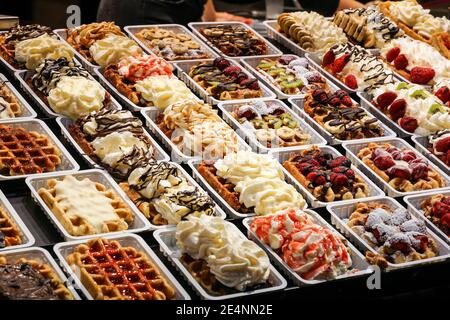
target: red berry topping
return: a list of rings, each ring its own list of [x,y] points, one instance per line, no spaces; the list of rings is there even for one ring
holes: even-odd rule
[[[408,150],[401,152],[401,160],[408,162],[409,162],[416,159],[417,158],[416,154],[412,151],[411,150]],[[418,162],[422,162],[422,159],[417,159],[421,161]]]
[[[230,66],[232,64],[229,61],[224,58],[220,57],[214,60],[213,65],[222,71],[226,68]]]
[[[354,104],[353,103],[350,96],[346,95],[348,96],[343,96],[345,97],[341,98],[341,103],[345,105],[346,106],[350,107]]]
[[[326,179],[323,173],[316,171],[312,171],[314,172],[311,172],[306,176],[307,180],[311,181],[311,182],[314,186],[318,186],[322,185],[326,183]]]
[[[258,79],[252,78],[253,79],[248,78],[250,79],[246,79],[241,82],[240,85],[248,88],[254,90],[259,90],[259,84],[257,80]]]
[[[411,177],[411,170],[408,165],[404,165],[400,164],[402,165],[395,165],[386,170],[386,173],[390,176],[405,179],[409,180]]]
[[[434,146],[434,149],[438,152],[448,152],[450,149],[450,137],[445,137],[437,140]]]
[[[330,50],[326,52],[323,58],[322,65],[325,66],[329,65],[335,61],[335,55],[333,50],[331,48]]]
[[[234,75],[236,76],[242,71],[240,67],[236,66],[229,66],[223,70],[223,73],[226,75]]]
[[[450,89],[446,86],[444,86],[440,88],[435,92],[435,96],[439,98],[444,104],[450,101]]]
[[[411,69],[410,74],[411,80],[413,83],[422,84],[426,84],[430,82],[434,77],[435,73],[434,69],[425,67],[415,67]]]
[[[343,54],[342,56],[338,58],[332,63],[331,68],[333,73],[337,73],[341,72],[350,59],[350,54]]]
[[[449,213],[445,215],[441,218],[440,224],[444,226],[450,227],[450,213]]]
[[[351,166],[351,163],[349,159],[348,159],[344,156],[339,156],[334,159],[329,161],[328,164],[329,167],[333,168],[342,166],[347,168],[343,168],[346,169]]]
[[[388,62],[392,62],[400,53],[400,49],[399,47],[395,47],[391,49],[390,49],[386,55],[386,59]]]
[[[328,104],[334,107],[336,107],[340,105],[341,103],[341,98],[340,100],[337,96],[333,96],[329,98]]]
[[[401,118],[405,115],[406,111],[407,103],[406,105],[406,100],[402,99],[398,99],[394,101],[393,101],[391,105],[388,107],[388,111],[392,119],[395,121],[400,118]]]
[[[357,89],[358,87],[357,80],[355,76],[351,74],[349,74],[344,78],[344,82],[349,88],[353,89]]]
[[[401,70],[405,69],[408,65],[408,60],[404,54],[401,54],[397,56],[394,61],[394,65],[396,69]]]
[[[446,214],[450,213],[450,205],[444,203],[440,201],[436,201],[438,202],[435,202],[432,209],[432,213],[434,217],[440,218]]]
[[[338,174],[334,173],[330,175],[330,180],[333,185],[338,187],[347,185],[349,181],[347,176],[344,174],[336,173]]]
[[[418,127],[418,122],[415,118],[411,117],[404,117],[399,120],[400,127],[411,133],[415,132],[415,131]]]
[[[429,168],[427,164],[423,163],[412,163],[409,165],[412,171],[412,176],[413,180],[423,179],[427,178]]]
[[[397,93],[389,91],[386,92],[378,96],[376,100],[377,104],[380,109],[386,109],[397,97]]]
[[[402,253],[407,254],[412,250],[411,245],[407,237],[392,237],[389,242],[390,242],[390,247],[395,250],[401,251]]]
[[[383,170],[385,170],[395,165],[395,162],[391,155],[381,155],[379,156],[378,156],[373,160],[375,165],[380,169]]]

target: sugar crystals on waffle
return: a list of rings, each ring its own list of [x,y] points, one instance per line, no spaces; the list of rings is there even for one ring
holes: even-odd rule
[[[232,62],[220,57],[211,62],[203,62],[196,65],[192,66],[189,72],[189,76],[203,88],[210,95],[219,100],[232,100],[256,98],[264,96],[256,78],[249,77],[239,66],[230,64]]]
[[[117,195],[115,191],[98,182],[95,182],[87,178],[80,180],[73,176],[65,176],[62,180],[52,179],[47,180],[46,186],[39,189],[38,193],[43,200],[52,211],[60,222],[70,235],[74,236],[78,236],[119,231],[128,229],[129,225],[134,219],[132,211],[122,199]]]
[[[23,114],[23,110],[21,104],[11,90],[0,80],[0,119],[14,118],[19,117]]]
[[[383,180],[388,183],[391,187],[400,192],[407,192],[434,189],[445,187],[445,182],[442,176],[431,167],[423,157],[417,156],[415,152],[407,148],[402,148],[396,147],[388,143],[378,143],[372,142],[360,150],[357,155],[359,159],[373,171]]]
[[[283,166],[291,173],[293,177],[311,192],[317,200],[321,201],[330,202],[342,200],[348,200],[368,197],[370,192],[369,185],[358,175],[354,171],[351,167],[351,161],[344,156],[333,157],[333,155],[315,146],[311,148],[292,153],[288,160],[283,163]]]
[[[50,140],[47,136],[34,131],[28,131],[22,127],[3,124],[0,127],[0,174],[13,176],[31,174],[55,171],[61,163],[60,151]]]
[[[6,256],[0,256],[0,300],[74,300],[73,296],[50,265],[34,260],[23,258],[13,260]]]
[[[75,270],[80,270],[80,280],[95,300],[168,300],[175,298],[175,290],[161,274],[157,267],[147,256],[144,252],[141,252],[130,246],[123,246],[117,241],[102,239],[92,239],[86,243],[77,246],[66,258],[69,265]]]
[[[0,249],[11,246],[18,245],[22,244],[22,234],[20,230],[16,224],[12,219],[6,210],[2,207],[0,207]]]
[[[349,227],[363,239],[370,246],[377,252],[367,251],[365,256],[369,262],[384,268],[390,263],[396,264],[430,258],[437,256],[440,252],[437,243],[430,236],[424,222],[421,220],[413,218],[407,210],[403,208],[399,208],[395,210],[391,209],[388,205],[376,202],[357,203],[355,210],[350,216],[347,223]]]

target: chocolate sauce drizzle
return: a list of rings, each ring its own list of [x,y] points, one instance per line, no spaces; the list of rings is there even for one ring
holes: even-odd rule
[[[30,25],[17,25],[11,28],[6,32],[5,41],[6,44],[15,43],[29,39],[36,38],[44,34],[53,34],[52,29],[49,27],[36,24]]]

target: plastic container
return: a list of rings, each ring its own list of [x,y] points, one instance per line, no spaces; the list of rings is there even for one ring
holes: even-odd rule
[[[103,169],[102,164],[98,164],[86,154],[81,148],[76,141],[72,136],[69,130],[70,125],[74,124],[74,121],[70,119],[58,117],[56,120],[57,124],[60,126],[62,133],[64,137],[78,152],[84,159],[88,165],[92,168],[96,168]],[[150,141],[154,149],[154,156],[155,160],[160,160],[169,161],[170,158],[165,152],[148,133],[144,128],[144,132]]]
[[[226,55],[216,47],[204,36],[200,33],[200,29],[220,25],[232,26],[236,27],[238,26],[242,27],[256,35],[260,40],[264,41],[267,47],[267,53],[263,55],[259,55],[257,56],[262,57],[276,56],[283,55],[281,51],[259,34],[249,26],[243,23],[239,22],[192,22],[187,24],[193,31],[193,33],[205,43],[209,46],[221,56],[233,59],[238,59],[246,57],[251,57],[249,56],[241,56],[233,57]]]
[[[358,248],[363,252],[370,251],[374,253],[377,253],[375,249],[370,246],[365,240],[354,232],[347,224],[346,220],[354,211],[357,203],[378,202],[388,205],[392,209],[403,208],[395,199],[386,197],[382,197],[374,199],[367,199],[355,201],[351,203],[341,204],[331,204],[327,206],[327,210],[331,213],[331,223],[342,233]],[[423,264],[438,262],[443,261],[450,258],[450,248],[443,241],[427,228],[427,232],[432,239],[436,241],[439,249],[439,255],[435,257],[426,259],[396,264],[388,262],[387,271],[415,266]],[[418,219],[413,215],[412,215],[413,219]]]
[[[412,136],[412,140],[415,144],[415,148],[422,154],[430,160],[444,172],[448,175],[450,175],[450,167],[447,165],[435,155],[427,149],[428,143],[428,137],[426,136],[423,137],[419,136]]]
[[[220,296],[212,296],[202,287],[180,260],[181,252],[176,245],[175,233],[177,229],[173,228],[168,229],[158,230],[154,232],[154,236],[157,242],[159,243],[161,252],[164,254],[177,269],[182,276],[188,281],[190,285],[202,299],[211,300],[220,300],[236,298],[243,298],[258,294],[262,294],[276,291],[284,289],[287,285],[286,281],[276,269],[270,264],[270,274],[267,281],[270,287],[266,288],[231,294]],[[235,225],[231,225],[240,233],[241,232]]]
[[[390,128],[400,137],[409,137],[413,135],[413,134],[407,131],[400,127],[397,123],[392,120],[375,106],[371,102],[372,99],[368,93],[364,92],[358,92],[357,94],[360,99],[360,103],[363,108],[370,111],[372,114],[376,115],[376,117],[382,121]]]
[[[146,124],[152,133],[157,136],[160,141],[171,151],[170,157],[173,162],[180,163],[185,163],[192,159],[197,159],[202,157],[200,156],[195,156],[187,155],[180,150],[162,130],[157,126],[156,120],[160,114],[160,113],[164,111],[154,108],[142,110],[142,114],[146,120]],[[245,143],[243,139],[236,134],[238,143],[238,148],[241,150],[249,150],[252,148]]]
[[[310,52],[306,50],[301,47],[292,40],[290,39],[284,34],[278,31],[278,24],[277,20],[268,20],[263,22],[267,30],[267,33],[268,37],[274,40],[293,52],[295,54],[299,56],[306,56],[304,55]]]
[[[230,215],[234,218],[243,218],[250,217],[255,215],[255,213],[242,213],[238,212],[231,207],[224,198],[222,198],[219,194],[207,181],[198,171],[198,167],[202,161],[201,159],[192,159],[188,163],[192,170],[192,175],[195,180],[202,186],[204,190],[207,190],[214,200]],[[294,186],[300,194],[301,190],[294,184]],[[285,181],[289,183],[286,176]],[[305,209],[304,207],[299,209]]]
[[[5,121],[1,122],[2,125],[6,125],[14,127],[21,127],[28,131],[34,131],[40,134],[42,134],[48,137],[50,142],[54,144],[60,151],[61,164],[57,165],[56,172],[68,174],[79,170],[79,166],[62,144],[43,121],[36,119],[14,119],[16,120]],[[21,175],[13,176],[0,174],[0,181],[9,180],[13,180],[22,179],[31,176],[40,177],[44,177],[53,174],[53,172],[42,173]]]
[[[34,91],[26,81],[33,76],[34,72],[32,71],[21,71],[15,74],[15,75],[19,82],[21,87],[26,93],[41,109],[48,117],[67,117],[57,113],[49,107]],[[111,100],[110,107],[114,109],[120,110],[122,108],[112,95]],[[90,79],[96,81],[92,76]]]
[[[61,281],[66,287],[70,292],[75,300],[82,300],[78,294],[73,287],[71,282],[66,277],[48,251],[39,247],[32,247],[30,248],[25,248],[1,252],[0,255],[5,257],[8,262],[14,262],[22,258],[29,260],[34,260],[40,263],[48,265],[54,271]]]
[[[426,159],[422,155],[410,145],[400,138],[391,138],[381,138],[376,140],[361,142],[347,142],[342,145],[346,152],[346,156],[352,161],[354,165],[361,169],[367,176],[370,179],[379,185],[387,195],[393,197],[400,197],[412,194],[424,193],[431,190],[424,190],[404,192],[400,192],[396,190],[380,177],[371,169],[364,164],[357,156],[358,152],[365,147],[371,142],[375,142],[379,144],[388,143],[399,148],[407,148],[413,151],[418,158]],[[450,187],[450,177],[432,163],[428,161],[428,165],[442,177],[444,181],[444,187],[432,190],[441,190]]]
[[[2,55],[0,55],[0,64],[1,64],[7,69],[10,74],[15,74],[13,73],[23,70],[27,70],[25,69],[18,69],[14,67],[8,62],[4,59]],[[8,31],[0,31],[0,35],[7,32]]]
[[[121,189],[107,173],[101,170],[96,169],[86,170],[71,174],[69,174],[79,180],[87,178],[94,182],[102,183],[106,188],[106,190],[113,190],[118,197],[132,210],[134,217],[133,222],[129,224],[129,228],[124,232],[138,233],[149,229],[150,224],[143,214],[138,210]],[[29,178],[25,181],[28,187],[34,200],[41,208],[55,227],[66,241],[101,237],[107,234],[116,233],[122,233],[125,231],[120,231],[81,236],[77,236],[71,235],[57,218],[49,207],[38,193],[38,189],[47,187],[47,181],[51,179],[62,180],[66,175],[57,173],[43,178]]]
[[[441,229],[425,216],[424,211],[421,207],[420,204],[422,201],[433,196],[433,195],[442,194],[446,196],[450,196],[450,189],[447,190],[439,191],[438,192],[434,191],[416,195],[407,196],[403,199],[407,206],[409,211],[420,219],[424,220],[427,226],[431,230],[448,244],[450,244],[450,237],[445,234]]]
[[[0,248],[0,255],[5,251],[21,249],[21,248],[30,247],[34,245],[36,241],[32,234],[27,227],[16,211],[12,206],[6,197],[4,193],[0,190],[0,208],[2,208],[19,229],[21,234],[21,239],[22,243],[19,245],[8,246],[4,248]]]
[[[143,29],[154,28],[159,28],[177,33],[180,33],[188,35],[196,42],[200,45],[201,49],[207,53],[210,58],[214,58],[218,56],[218,54],[206,45],[196,36],[188,29],[184,26],[179,24],[156,24],[154,25],[138,25],[128,26],[124,27],[125,32],[136,42],[142,47],[153,53],[150,48],[147,47],[144,42],[139,39],[136,35],[138,33]],[[168,62],[177,62],[184,61],[199,60],[197,59],[183,59],[181,60],[168,60]]]
[[[365,258],[351,243],[344,240],[351,252],[352,266],[352,270],[347,273],[348,274],[341,275],[331,280],[314,280],[316,279],[308,280],[303,278],[297,273],[292,270],[282,258],[279,254],[274,251],[271,247],[260,240],[255,233],[251,230],[250,226],[255,218],[245,218],[242,223],[248,229],[248,237],[255,242],[262,248],[263,248],[277,267],[282,270],[285,275],[293,281],[296,285],[301,287],[304,286],[314,285],[330,281],[334,281],[363,276],[372,273]],[[312,217],[315,223],[330,230],[335,234],[339,236],[339,238],[344,239],[344,237],[340,234],[318,214],[311,210],[305,210],[303,211]],[[359,271],[352,272],[356,269]]]
[[[329,144],[334,145],[339,145],[345,143],[349,141],[364,141],[377,139],[381,138],[381,137],[346,140],[337,139],[323,127],[318,123],[309,115],[305,112],[304,107],[304,98],[290,98],[288,100],[292,107],[294,111],[310,125],[313,129],[321,134],[326,140]],[[380,127],[384,129],[384,137],[395,137],[396,135],[394,131],[393,131],[381,121],[378,121]],[[369,112],[370,111],[365,110],[369,117],[378,118]],[[357,106],[357,104],[352,98],[353,103]],[[335,90],[331,90],[334,92]]]
[[[204,88],[203,88],[195,81],[189,76],[189,72],[192,67],[201,63],[206,62],[212,62],[212,59],[206,59],[202,60],[198,60],[194,61],[182,62],[174,64],[176,69],[177,69],[179,78],[190,88],[200,96],[204,100],[209,104],[214,105],[223,102],[241,102],[259,100],[266,98],[276,98],[275,94],[268,89],[260,80],[259,82],[259,86],[262,91],[262,97],[257,98],[253,98],[230,100],[219,100],[208,94]],[[251,73],[246,70],[239,65],[236,61],[230,60],[231,64],[237,66],[241,67],[242,71],[250,77],[252,77]]]
[[[313,208],[324,207],[331,203],[343,203],[350,202],[357,199],[348,200],[344,200],[329,202],[320,201],[305,187],[288,171],[283,167],[283,170],[287,181],[296,187],[306,199],[308,203],[310,203]],[[365,176],[356,166],[352,165],[351,168],[355,173],[355,174],[360,176],[365,183],[369,186],[370,192],[366,198],[370,198],[375,197],[384,196],[384,192],[370,179]],[[279,160],[278,161],[282,164],[289,159],[290,155],[293,153],[310,148],[312,146],[302,146],[300,147],[293,147],[285,150],[277,151],[272,151],[268,154]],[[333,155],[334,159],[335,158],[343,155],[331,146],[319,146],[320,150]]]
[[[2,119],[0,121],[15,119],[30,119],[38,117],[36,113],[33,109],[17,90],[14,87],[8,79],[2,74],[0,74],[0,84],[4,84],[8,90],[9,90],[16,99],[20,106],[22,110],[22,114],[19,116],[14,118]]]
[[[289,147],[280,147],[270,148],[264,145],[256,139],[253,129],[245,128],[238,120],[233,117],[232,112],[238,107],[246,103],[223,102],[218,105],[218,107],[222,112],[223,119],[250,145],[255,152],[260,153],[266,153],[275,150],[283,150]],[[298,124],[298,126],[302,131],[311,135],[311,140],[309,145],[324,145],[328,142],[321,136],[285,104],[279,100],[270,99],[263,102],[267,102],[275,103],[286,112],[289,113]]]
[[[153,251],[145,242],[142,238],[136,235],[127,233],[125,233],[118,235],[111,235],[101,237],[105,239],[118,241],[122,246],[132,247],[146,255],[147,258],[155,265],[162,275],[175,290],[175,300],[190,300],[190,296],[188,294]],[[73,265],[69,265],[66,258],[69,254],[73,253],[76,247],[81,244],[87,243],[87,240],[79,240],[63,243],[59,243],[54,246],[54,251],[58,258],[63,269],[67,273],[73,278],[75,283],[88,300],[94,300],[94,299],[87,289],[82,283],[79,277],[79,268]]]

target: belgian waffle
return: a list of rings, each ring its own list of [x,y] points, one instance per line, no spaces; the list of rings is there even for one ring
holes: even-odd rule
[[[50,140],[47,136],[38,133],[33,131],[28,131],[20,127],[14,127],[7,125],[0,125],[0,172],[11,176],[22,175],[55,171],[57,167],[61,162],[60,151]]]
[[[97,300],[160,300],[173,299],[175,295],[175,291],[168,282],[164,279],[155,265],[148,259],[144,253],[138,251],[132,247],[124,247],[117,241],[111,241],[104,239],[94,239],[76,247],[73,253],[69,254],[66,259],[69,264],[73,268],[80,271],[80,280],[90,293]]]
[[[372,142],[358,152],[357,157],[383,180],[396,190],[402,192],[407,192],[425,190],[440,188],[445,186],[445,182],[442,176],[429,166],[428,162],[424,159],[417,156],[413,151],[406,148],[397,148],[388,143],[380,144]]]
[[[7,212],[0,206],[0,248],[23,244],[22,243],[22,239],[20,230],[13,220],[11,218]]]
[[[53,269],[52,267],[47,264],[38,261],[21,258],[16,261],[8,261],[7,257],[3,256],[0,256],[0,266],[8,264],[13,263],[18,265],[20,269],[30,267],[39,273],[46,281],[42,284],[47,288],[43,289],[49,291],[49,295],[52,299],[69,300],[73,300],[74,298],[70,291],[67,288]],[[32,295],[36,292],[28,292],[27,295]],[[30,299],[30,297],[20,297],[23,299]]]
[[[426,227],[423,221],[417,219],[413,219],[407,210],[402,208],[394,211],[386,204],[374,202],[356,204],[355,210],[349,217],[347,224],[350,228],[367,242],[369,246],[375,249],[376,253],[371,251],[366,251],[366,257],[369,262],[383,268],[387,267],[389,261],[395,264],[425,259],[435,257],[439,252],[437,244],[429,235]]]
[[[420,205],[426,217],[449,237],[450,237],[450,197],[442,194],[435,194],[437,195],[430,196],[425,199],[421,201]]]
[[[123,77],[119,74],[117,64],[111,64],[105,68],[104,75],[107,80],[111,82],[111,83],[118,91],[129,99],[133,103],[137,105],[147,104],[150,102],[145,102],[145,100],[141,98],[141,94],[135,89],[134,85],[135,84]]]
[[[11,91],[4,83],[0,82],[0,113],[4,112],[6,108],[9,108],[10,112],[12,113],[10,118],[13,118],[21,116],[23,112],[22,108],[19,102]],[[2,101],[3,98],[3,103]]]
[[[94,61],[89,51],[90,46],[96,41],[100,40],[111,34],[126,36],[120,29],[120,27],[116,26],[114,22],[101,22],[99,23],[94,23],[83,25],[77,28],[71,29],[66,29],[67,42],[78,52],[90,62],[94,62]]]
[[[86,181],[95,184],[96,193],[88,193],[85,187],[82,191],[75,187],[70,192],[75,200],[84,198],[91,203],[90,210],[95,211],[95,205],[99,203],[97,199],[102,198],[107,206],[110,201],[110,206],[116,217],[114,220],[107,220],[103,219],[100,230],[89,221],[89,216],[84,217],[77,212],[77,214],[68,215],[69,209],[63,203],[65,197],[57,192],[57,187],[58,180],[50,178],[47,182],[47,186],[39,189],[38,192],[41,197],[70,235],[77,236],[81,236],[100,233],[105,233],[119,231],[128,229],[128,224],[134,220],[133,214],[129,207],[123,202],[112,189],[108,189],[102,184],[97,182],[95,183],[88,179]],[[100,211],[97,211],[97,217],[100,217]],[[69,180],[69,185],[73,185]]]

